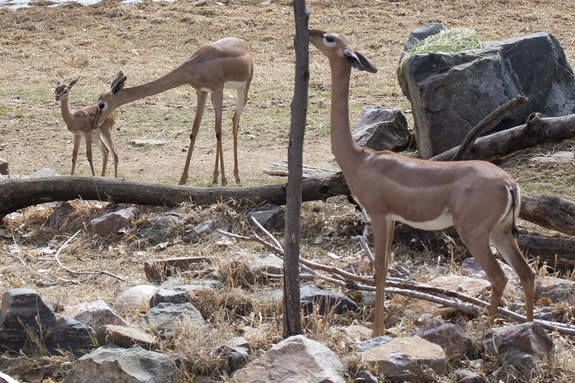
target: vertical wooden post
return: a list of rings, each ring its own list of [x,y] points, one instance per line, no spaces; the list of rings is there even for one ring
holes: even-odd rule
[[[305,0],[294,0],[294,11],[296,31],[294,44],[296,56],[294,96],[291,106],[291,118],[288,157],[288,175],[287,198],[286,229],[284,268],[283,329],[283,336],[287,337],[302,333],[302,327],[300,309],[299,261],[301,197],[302,187],[303,144],[304,139],[308,97],[309,70],[308,57],[308,14],[305,4]]]

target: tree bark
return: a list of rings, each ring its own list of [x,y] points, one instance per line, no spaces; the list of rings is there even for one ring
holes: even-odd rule
[[[253,187],[194,187],[130,181],[99,177],[61,176],[57,177],[19,179],[0,181],[0,218],[19,209],[42,203],[56,201],[66,201],[75,199],[94,200],[144,205],[175,206],[182,203],[189,202],[199,205],[207,205],[223,201],[233,200],[241,204],[251,204],[256,205],[266,202],[281,205],[286,203],[287,184],[278,184]],[[544,195],[535,197],[523,196],[521,200],[520,218],[543,227],[571,235],[575,235],[575,203],[557,197]],[[331,197],[351,194],[341,171],[328,176],[307,179],[302,182],[302,201],[326,200]]]
[[[256,205],[266,202],[282,205],[286,203],[286,184],[268,185],[253,187],[193,187],[129,181],[124,181],[113,178],[68,176],[57,177],[18,179],[0,182],[0,217],[22,208],[45,202],[74,200],[78,198],[86,200],[96,200],[144,205],[173,206],[186,202],[192,202],[198,205],[207,205],[223,201],[233,200],[239,203]],[[571,235],[575,234],[575,203],[552,196],[543,196],[533,197],[523,196],[520,214],[520,218],[543,227]],[[563,264],[575,264],[575,241],[568,238],[539,237],[520,234],[518,241],[521,248],[533,256],[537,256],[551,264],[555,262]],[[342,173],[340,172],[324,177],[307,179],[302,182],[302,201],[324,200],[339,195],[349,195],[349,190]]]
[[[487,129],[509,111],[528,102],[528,98],[520,95],[507,102],[482,119],[467,135],[461,144],[459,145],[457,150],[451,159],[453,161],[464,160],[478,137]]]
[[[305,0],[297,0],[293,1],[296,34],[294,43],[296,56],[294,96],[291,107],[291,115],[290,134],[288,152],[288,179],[286,217],[285,251],[284,266],[283,323],[283,338],[303,333],[300,309],[299,259],[300,241],[300,220],[302,196],[303,141],[304,141],[308,96],[309,69],[308,50],[308,17]]]
[[[567,234],[575,236],[575,203],[555,196],[543,195],[533,197],[523,196],[521,199],[520,218],[537,224],[543,227],[561,232]]]
[[[208,205],[223,201],[234,200],[241,204],[260,204],[266,202],[282,205],[286,203],[286,184],[279,184],[250,187],[194,187],[122,180],[114,178],[69,176],[17,179],[11,179],[0,181],[0,219],[8,214],[29,206],[54,201],[65,201],[77,199],[92,200],[143,205],[174,206],[188,201],[197,205]],[[330,176],[304,180],[302,184],[302,201],[325,200],[330,197],[350,193],[342,173],[335,173]]]
[[[478,138],[475,143],[465,157],[468,160],[479,160],[492,161],[515,152],[547,143],[557,142],[575,137],[575,114],[558,117],[542,118],[541,113],[533,113],[528,118],[526,124]],[[459,149],[459,146],[430,158],[431,160],[444,161],[449,161]]]
[[[575,239],[563,237],[550,237],[541,235],[520,233],[517,239],[518,244],[521,249],[528,258],[538,258],[540,262],[545,262],[551,266],[571,266],[575,265]]]

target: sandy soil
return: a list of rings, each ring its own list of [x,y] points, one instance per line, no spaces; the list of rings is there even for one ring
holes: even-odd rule
[[[243,37],[250,42],[256,64],[255,75],[246,111],[243,116],[239,145],[240,173],[244,184],[257,184],[277,181],[263,174],[262,169],[274,161],[287,159],[290,104],[293,93],[293,16],[289,2],[262,3],[255,1],[229,2],[224,5],[209,1],[196,5],[189,2],[165,3],[145,3],[127,7],[113,1],[105,1],[93,6],[66,5],[57,7],[38,6],[16,10],[0,9],[0,54],[2,61],[0,72],[0,156],[8,160],[12,174],[28,174],[45,166],[67,175],[71,167],[71,134],[67,132],[51,90],[60,74],[69,79],[81,76],[70,97],[72,110],[95,103],[99,94],[107,89],[112,78],[120,69],[129,76],[127,86],[137,85],[154,79],[176,67],[202,44],[230,35]],[[375,75],[355,73],[352,84],[353,126],[363,105],[383,105],[409,109],[409,104],[401,93],[395,75],[396,63],[409,32],[424,22],[438,21],[449,27],[463,26],[476,29],[487,39],[506,38],[538,31],[549,31],[562,43],[570,62],[575,56],[573,38],[569,28],[571,8],[567,1],[547,2],[520,2],[510,7],[507,1],[442,2],[422,1],[399,2],[335,1],[312,1],[308,6],[311,12],[310,25],[319,28],[344,32],[353,38],[358,49],[369,57],[381,70]],[[115,141],[120,155],[119,176],[129,179],[176,183],[182,170],[195,108],[195,92],[189,87],[182,87],[124,106],[117,111]],[[327,131],[328,86],[326,61],[310,48],[310,106],[305,147],[305,163],[334,168]],[[215,157],[215,139],[213,131],[213,114],[211,108],[206,112],[192,161],[190,184],[209,184]],[[234,104],[234,92],[228,92],[225,99],[224,129],[225,161],[229,179],[232,171],[231,117]],[[134,147],[128,143],[134,139],[159,139],[166,143],[162,146]],[[88,164],[82,151],[79,156],[78,174],[90,175]],[[96,150],[96,169],[100,167],[99,154]]]

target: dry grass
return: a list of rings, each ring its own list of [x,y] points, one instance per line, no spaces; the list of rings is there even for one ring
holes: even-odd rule
[[[0,9],[0,156],[9,160],[11,172],[26,174],[47,166],[65,175],[70,171],[71,137],[64,126],[51,90],[60,74],[68,78],[81,76],[70,101],[73,109],[92,104],[120,69],[128,75],[128,87],[154,79],[182,63],[199,45],[231,34],[249,40],[256,65],[255,76],[240,131],[240,175],[245,186],[279,181],[262,173],[263,168],[286,157],[290,104],[293,93],[293,11],[289,1],[273,1],[267,6],[258,0],[230,1],[225,6],[209,0],[202,7],[183,0],[175,3],[146,2],[130,7],[107,0],[88,8],[70,4],[56,8],[41,6],[15,11]],[[196,372],[226,376],[225,364],[213,352],[226,338],[240,335],[248,340],[255,356],[281,339],[281,314],[275,305],[256,304],[255,295],[264,287],[281,285],[274,281],[263,283],[244,274],[240,285],[234,254],[266,252],[259,246],[247,243],[222,243],[204,235],[187,244],[178,238],[165,246],[152,246],[137,230],[147,218],[165,212],[166,208],[142,208],[127,233],[99,237],[86,229],[85,223],[100,212],[104,204],[74,200],[77,212],[66,222],[50,226],[51,206],[32,207],[4,220],[5,238],[0,237],[0,292],[12,287],[32,287],[43,297],[64,306],[102,298],[111,305],[123,289],[145,279],[143,261],[180,256],[204,256],[214,260],[213,267],[230,281],[221,297],[206,293],[190,298],[208,321],[210,332],[197,336],[197,330],[182,324],[180,338],[162,343],[162,350],[188,353]],[[569,62],[575,62],[574,17],[571,1],[415,1],[308,0],[312,27],[349,34],[358,49],[380,69],[377,75],[354,73],[352,80],[352,124],[358,119],[362,106],[370,104],[410,109],[401,92],[395,74],[401,51],[410,31],[426,22],[437,21],[449,28],[471,28],[487,39],[502,39],[542,31],[550,32],[562,43]],[[120,156],[119,175],[128,179],[176,183],[182,169],[195,102],[194,90],[183,87],[123,107],[116,112],[118,130],[114,134]],[[360,244],[349,239],[363,230],[361,218],[343,198],[304,204],[302,232],[302,254],[311,259],[346,264],[359,261],[362,255]],[[526,151],[501,162],[501,166],[513,174],[527,194],[547,193],[575,199],[572,163],[542,165],[531,158],[573,148],[572,141]],[[310,48],[310,103],[303,161],[326,168],[336,167],[330,152],[328,131],[329,83],[326,59]],[[373,314],[368,310],[354,316],[314,315],[304,321],[306,334],[327,344],[340,355],[352,373],[363,366],[346,342],[342,342],[342,327],[352,324],[369,324]],[[450,253],[441,255],[396,245],[395,262],[421,271],[414,276],[422,281],[441,268],[456,270],[461,252],[456,242],[450,243]],[[230,226],[229,231],[249,235],[251,227],[245,218],[248,208],[223,203],[210,207],[182,206],[176,209],[187,217],[182,232],[207,218],[223,217]],[[190,184],[204,185],[210,180],[215,153],[212,112],[207,110],[192,161]],[[556,359],[543,363],[537,373],[543,381],[571,381],[575,376],[574,345],[571,339],[555,335]],[[81,233],[61,252],[60,259],[66,266],[80,270],[109,270],[125,278],[127,282],[104,276],[73,286],[62,281],[75,279],[55,264],[54,253],[79,229]],[[390,331],[398,335],[409,334],[418,324],[402,315],[407,299],[391,296],[388,300]],[[231,174],[230,122],[234,104],[230,94],[225,100],[224,123],[224,147],[226,163]],[[166,140],[166,146],[135,148],[127,143],[136,137]],[[473,320],[455,318],[479,337],[481,330]],[[58,282],[55,286],[24,267],[18,257],[37,272]],[[89,175],[88,165],[80,152],[79,174]],[[490,362],[481,368],[488,373],[502,367]],[[455,381],[450,376],[440,381]]]
[[[483,46],[480,37],[475,31],[465,28],[454,28],[444,30],[421,41],[411,48],[407,54],[403,57],[402,62],[406,60],[411,56],[425,54],[433,52],[456,52],[460,51],[480,48]]]

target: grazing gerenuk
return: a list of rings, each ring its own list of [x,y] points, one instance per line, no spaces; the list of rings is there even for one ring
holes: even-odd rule
[[[124,88],[127,77],[120,71],[112,82],[110,90],[100,95],[98,103],[98,114],[94,120],[94,124],[99,126],[114,109],[120,106],[182,85],[189,84],[197,91],[197,108],[190,136],[190,143],[184,168],[179,184],[186,184],[188,177],[189,167],[193,149],[200,125],[208,94],[211,93],[211,98],[215,113],[215,129],[217,144],[216,157],[212,181],[216,185],[219,174],[219,166],[221,170],[221,184],[226,186],[227,182],[225,175],[222,142],[222,122],[223,92],[224,88],[237,89],[236,109],[232,119],[232,127],[234,150],[234,175],[236,183],[240,183],[237,154],[237,139],[241,114],[246,105],[249,88],[253,75],[253,63],[247,42],[236,37],[228,37],[200,47],[189,59],[169,73],[153,81],[137,86],[129,88]]]

